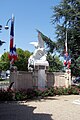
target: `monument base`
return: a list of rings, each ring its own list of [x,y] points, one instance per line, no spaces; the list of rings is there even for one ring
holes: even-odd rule
[[[48,70],[48,66],[42,65],[36,65],[34,70],[34,74],[36,71],[37,75],[37,83],[38,89],[41,89],[46,87],[46,70]],[[35,73],[35,75],[36,75],[36,74]],[[35,79],[35,76],[34,77]]]
[[[46,86],[46,77],[45,70],[43,69],[39,69],[38,72],[38,89],[45,88]]]

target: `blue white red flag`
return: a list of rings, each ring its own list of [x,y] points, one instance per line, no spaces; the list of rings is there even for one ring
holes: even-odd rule
[[[13,64],[15,60],[17,60],[16,45],[15,47],[13,47],[14,39],[14,18],[13,16],[11,20],[11,24],[10,37],[10,49],[9,56],[10,64]]]
[[[70,68],[71,63],[71,59],[69,55],[67,54],[69,53],[65,53],[64,56],[64,66],[68,68]]]
[[[65,42],[64,55],[64,66],[68,68],[70,68],[71,63],[71,59],[68,53],[67,46],[67,30],[66,32],[66,38]]]

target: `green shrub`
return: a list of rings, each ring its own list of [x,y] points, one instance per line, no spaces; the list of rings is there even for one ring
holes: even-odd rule
[[[26,100],[27,98],[27,92],[24,90],[18,90],[20,91],[15,91],[15,100],[20,100],[18,101],[22,100]]]
[[[54,96],[56,93],[55,89],[53,88],[55,87],[51,87],[49,88],[48,88],[47,92],[48,96]]]
[[[36,98],[40,96],[40,98],[43,98],[48,96],[63,95],[71,95],[72,94],[77,95],[75,94],[79,95],[80,93],[80,86],[71,86],[67,88],[63,87],[53,87],[42,89],[33,89],[21,90],[23,89],[16,91],[18,90],[13,91],[11,90],[7,90],[1,89],[0,92],[0,101],[5,101],[18,100],[18,101],[21,100],[22,101],[23,100],[32,99],[36,97]]]
[[[34,89],[35,95],[35,97],[38,97],[42,95],[42,91],[38,89]]]
[[[34,89],[29,88],[28,90],[27,88],[27,99],[31,99],[35,97],[36,95],[36,93]]]

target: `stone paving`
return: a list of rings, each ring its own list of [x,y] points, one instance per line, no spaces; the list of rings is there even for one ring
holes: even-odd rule
[[[0,120],[80,120],[80,104],[76,104],[76,103],[80,103],[80,95],[65,95],[67,96],[62,96],[48,97],[44,99],[33,100],[31,101],[27,101],[19,102],[21,101],[15,102],[16,101],[12,102],[0,102]]]

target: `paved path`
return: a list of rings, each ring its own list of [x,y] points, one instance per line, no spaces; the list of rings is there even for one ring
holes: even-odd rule
[[[38,100],[29,101],[25,102],[26,101],[22,102],[16,102],[0,103],[0,120],[80,120],[80,104],[75,104],[74,100],[75,101],[78,101],[78,103],[80,99],[80,95],[71,95],[69,96],[61,96],[49,97],[44,99]]]

